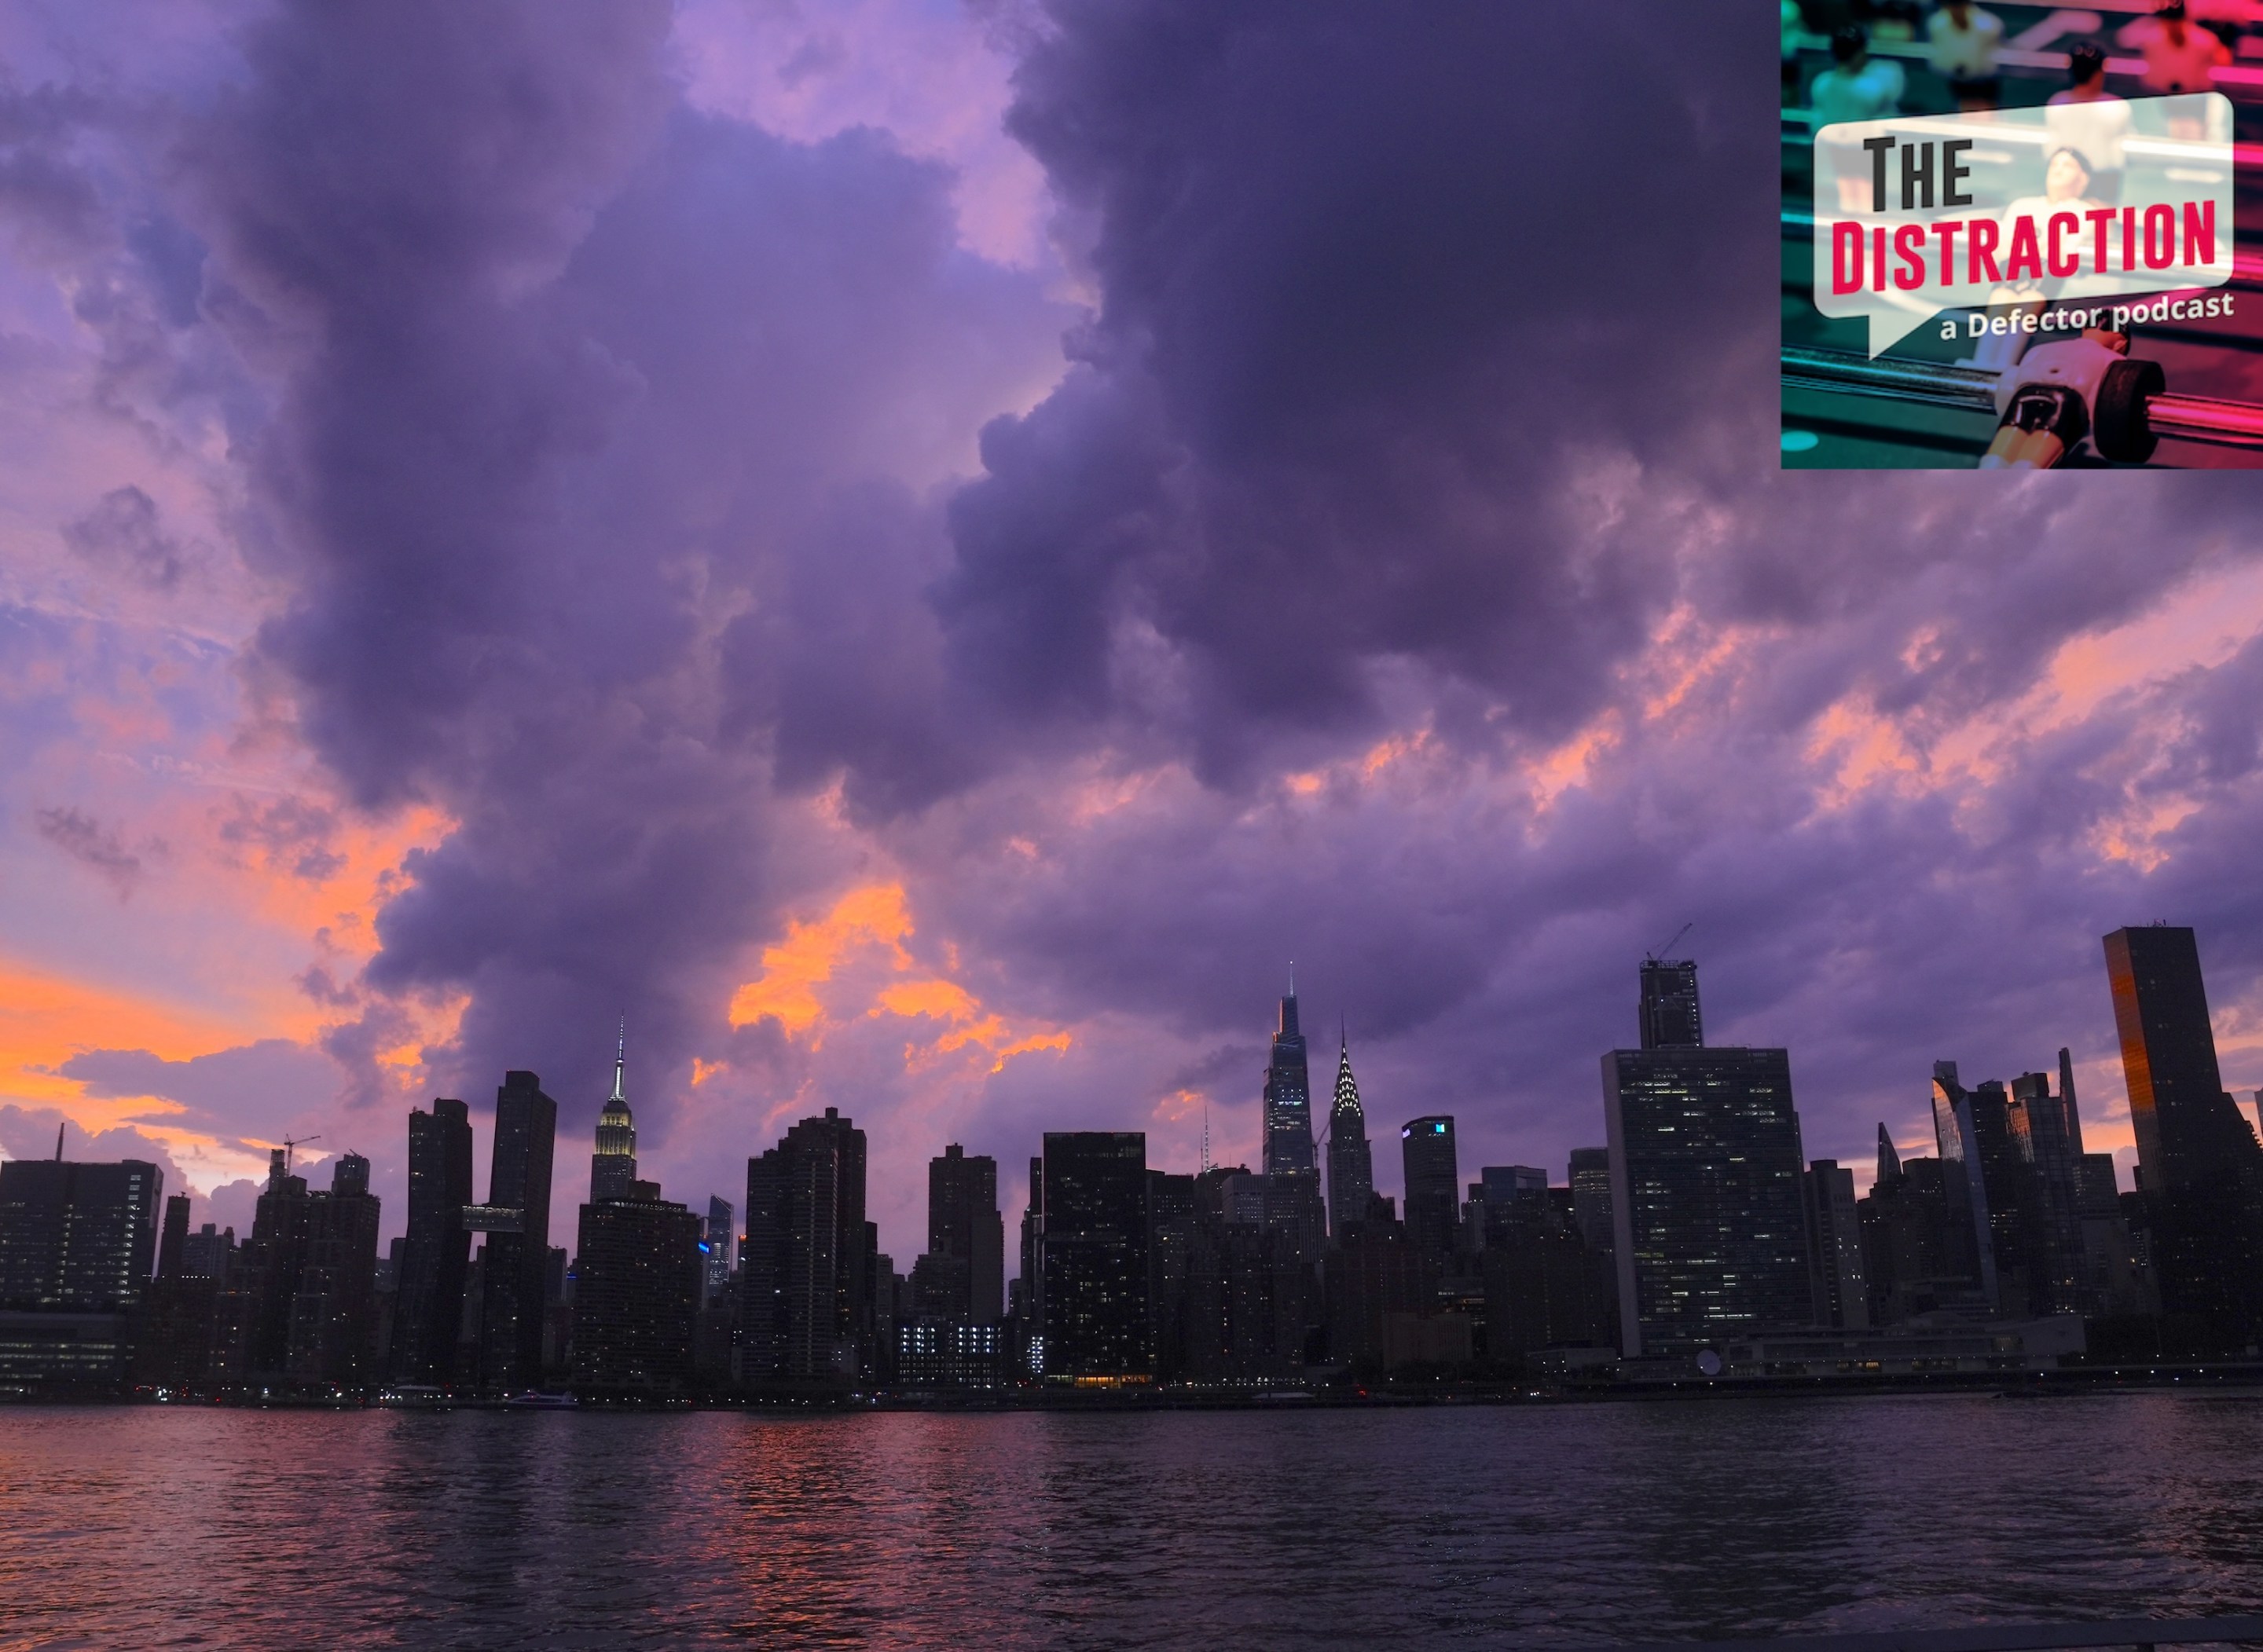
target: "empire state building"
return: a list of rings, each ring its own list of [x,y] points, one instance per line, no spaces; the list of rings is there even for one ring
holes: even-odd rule
[[[625,1021],[617,1056],[614,1085],[596,1125],[590,1180],[590,1203],[631,1198],[636,1179],[635,1136],[632,1115],[623,1092],[625,1061]]]

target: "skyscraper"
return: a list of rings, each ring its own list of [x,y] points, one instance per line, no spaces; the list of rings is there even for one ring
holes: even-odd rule
[[[2215,1180],[2230,1166],[2254,1162],[2259,1157],[2256,1136],[2223,1086],[2194,933],[2190,927],[2157,927],[2120,929],[2103,938],[2144,1192],[2166,1192]]]
[[[636,1179],[635,1136],[632,1115],[623,1091],[625,1064],[625,1021],[620,1032],[612,1089],[602,1109],[596,1129],[589,1196],[593,1203],[628,1196]]]
[[[2194,930],[2158,925],[2116,931],[2103,939],[2138,1154],[2138,1180],[2162,1309],[2194,1321],[2210,1341],[2236,1348],[2263,1336],[2263,1147],[2222,1082]]]
[[[84,1164],[58,1159],[0,1161],[0,1308],[78,1312],[122,1312],[138,1305],[151,1272],[163,1194],[163,1172],[146,1161]]]
[[[1044,1138],[1040,1235],[1045,1375],[1053,1381],[1146,1381],[1153,1374],[1147,1252],[1147,1186],[1144,1133],[1047,1132]]]
[[[474,1197],[473,1132],[466,1103],[456,1098],[436,1098],[430,1112],[413,1108],[408,1118],[407,1229],[397,1280],[391,1357],[393,1380],[408,1384],[443,1386],[452,1381],[471,1240],[462,1214]]]
[[[1290,993],[1280,1001],[1280,1021],[1273,1042],[1263,1089],[1263,1187],[1264,1226],[1283,1235],[1297,1254],[1316,1262],[1327,1234],[1327,1212],[1317,1167],[1311,1119],[1306,1042],[1299,1028],[1298,1004],[1292,977]]]
[[[662,1200],[654,1183],[633,1180],[623,1194],[582,1205],[578,1225],[573,1345],[573,1379],[577,1395],[620,1397],[669,1397],[688,1393],[693,1381],[695,1331],[701,1286],[700,1221],[685,1205]]]
[[[929,1246],[915,1272],[924,1282],[915,1285],[926,1300],[916,1300],[920,1310],[945,1319],[994,1324],[1003,1316],[1002,1219],[997,1202],[995,1159],[988,1156],[967,1156],[960,1144],[951,1143],[929,1164]]]
[[[789,1129],[777,1145],[748,1161],[748,1210],[741,1263],[742,1301],[741,1376],[748,1382],[859,1377],[871,1359],[877,1236],[865,1219],[865,1134],[831,1107],[821,1118],[805,1118]]]
[[[1459,1215],[1459,1184],[1454,1121],[1450,1115],[1428,1115],[1407,1122],[1401,1129],[1405,1222],[1408,1239],[1418,1257],[1435,1267],[1441,1267],[1454,1251]]]
[[[1861,1230],[1852,1172],[1831,1159],[1817,1159],[1803,1177],[1812,1292],[1818,1322],[1834,1330],[1864,1330],[1869,1328],[1869,1290],[1862,1253]]]
[[[349,1151],[334,1162],[331,1188],[307,1199],[305,1248],[292,1298],[286,1370],[297,1381],[358,1389],[375,1377],[375,1276],[380,1220],[380,1200],[369,1192],[369,1160]]]
[[[1703,1042],[1695,961],[1645,960],[1639,969],[1639,1045],[1644,1050],[1701,1047]]]
[[[1340,1237],[1348,1225],[1365,1219],[1373,1189],[1371,1150],[1356,1084],[1348,1057],[1348,1034],[1340,1040],[1340,1057],[1330,1120],[1327,1150],[1327,1201],[1330,1231]]]
[[[57,1159],[0,1162],[0,1382],[15,1389],[57,1391],[108,1389],[128,1374],[128,1316],[146,1302],[163,1183],[161,1171],[147,1161],[82,1165]]]
[[[1644,965],[1646,1050],[1615,1050],[1602,1058],[1623,1352],[1630,1356],[1683,1352],[1730,1335],[1808,1326],[1813,1313],[1801,1185],[1802,1153],[1785,1050],[1703,1047],[1696,1036],[1695,963],[1679,964],[1672,992],[1658,988],[1661,1006],[1686,999],[1686,1016],[1651,1015],[1654,965]]]
[[[1290,993],[1280,1000],[1279,1027],[1274,1038],[1263,1089],[1263,1173],[1269,1176],[1283,1172],[1314,1172],[1315,1162],[1309,1101],[1309,1081],[1305,1040],[1299,1028],[1298,1003],[1292,982]]]
[[[557,1107],[532,1071],[510,1071],[498,1090],[488,1201],[483,1219],[488,1223],[482,1282],[479,1380],[489,1389],[505,1391],[532,1387],[540,1381]]]

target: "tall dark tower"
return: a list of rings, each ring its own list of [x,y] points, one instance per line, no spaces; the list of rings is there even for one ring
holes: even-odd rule
[[[989,1156],[967,1156],[960,1144],[951,1143],[929,1166],[929,1240],[921,1266],[930,1283],[924,1309],[957,1319],[994,1324],[1003,1314],[1002,1218],[997,1204],[995,1159]]]
[[[2103,939],[2144,1191],[2165,1192],[2212,1179],[2228,1166],[2256,1158],[2259,1151],[2254,1135],[2222,1084],[2194,930],[2188,927],[2156,927],[2119,929]]]
[[[551,1194],[557,1107],[531,1071],[511,1071],[498,1091],[488,1206],[491,1225],[486,1246],[481,1299],[481,1382],[492,1389],[532,1388],[541,1374]]]
[[[407,1231],[398,1275],[390,1364],[394,1381],[418,1385],[446,1385],[453,1375],[471,1235],[463,1223],[463,1209],[473,1199],[473,1135],[466,1104],[459,1099],[436,1098],[430,1113],[412,1108],[408,1122]]]
[[[1356,1080],[1348,1061],[1348,1035],[1340,1042],[1340,1057],[1332,1109],[1327,1148],[1328,1211],[1331,1231],[1341,1237],[1348,1225],[1364,1221],[1373,1190],[1371,1151]]]
[[[612,1090],[601,1112],[596,1130],[589,1197],[592,1203],[631,1198],[636,1179],[635,1137],[633,1118],[623,1092],[625,1064],[625,1021],[620,1033]]]
[[[1290,992],[1281,999],[1279,1028],[1274,1039],[1264,1085],[1263,1173],[1269,1177],[1285,1172],[1315,1172],[1316,1167],[1310,1114],[1310,1092],[1305,1039],[1299,1029],[1298,1004],[1292,976]]]
[[[2202,1321],[2213,1342],[2228,1348],[2245,1345],[2263,1331],[2263,1149],[2232,1097],[2223,1091],[2193,929],[2159,925],[2119,930],[2103,938],[2139,1160],[2139,1178],[2163,1309]]]
[[[1292,972],[1289,993],[1281,1001],[1279,1028],[1274,1039],[1264,1087],[1263,1179],[1263,1223],[1269,1230],[1283,1234],[1300,1256],[1317,1263],[1327,1236],[1327,1213],[1319,1180],[1312,1128],[1306,1044],[1300,1029]]]
[[[1442,1266],[1453,1252],[1459,1212],[1459,1187],[1454,1122],[1451,1115],[1428,1115],[1406,1122],[1401,1131],[1406,1235],[1419,1254],[1435,1266]]]
[[[1639,1035],[1641,1050],[1702,1047],[1703,1042],[1695,966],[1694,960],[1669,961],[1646,958],[1640,966]]]

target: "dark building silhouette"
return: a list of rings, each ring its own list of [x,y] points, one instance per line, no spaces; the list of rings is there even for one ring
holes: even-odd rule
[[[286,1381],[290,1346],[291,1314],[306,1253],[311,1195],[305,1178],[290,1172],[288,1149],[271,1150],[269,1179],[256,1204],[253,1230],[240,1251],[235,1280],[220,1298],[215,1355],[216,1374],[230,1385],[271,1387]]]
[[[1899,1324],[1916,1317],[1948,1311],[1961,1318],[1985,1317],[1994,1312],[1993,1300],[1983,1295],[1977,1237],[1961,1174],[1952,1180],[1942,1160],[1932,1158],[1901,1158],[1883,1123],[1879,1127],[1878,1163],[1871,1192],[1857,1202],[1870,1323],[1875,1329]]]
[[[1416,1252],[1388,1196],[1371,1194],[1367,1212],[1342,1230],[1327,1258],[1325,1282],[1328,1351],[1332,1359],[1363,1374],[1380,1372],[1386,1361],[1389,1328],[1396,1318],[1416,1318],[1435,1307],[1430,1272]]]
[[[1867,1330],[1870,1324],[1869,1294],[1858,1208],[1852,1172],[1831,1159],[1814,1160],[1803,1177],[1803,1193],[1811,1273],[1811,1292],[1818,1323],[1833,1330]]]
[[[445,1386],[453,1380],[471,1241],[462,1214],[473,1200],[474,1142],[467,1106],[459,1099],[437,1098],[430,1113],[413,1108],[408,1115],[407,1226],[396,1277],[390,1366],[393,1380],[412,1385]]]
[[[467,1224],[486,1229],[479,1338],[478,1382],[491,1391],[507,1392],[534,1388],[542,1380],[552,1186],[558,1108],[532,1071],[510,1071],[498,1090],[488,1204],[467,1211]]]
[[[109,1391],[129,1377],[132,1320],[144,1309],[156,1238],[163,1176],[155,1165],[143,1161],[84,1164],[57,1159],[0,1161],[0,1384],[28,1392]]]
[[[1150,1172],[1150,1267],[1158,1378],[1206,1385],[1251,1386],[1293,1377],[1305,1363],[1312,1328],[1321,1319],[1318,1274],[1292,1231],[1266,1222],[1262,1190],[1269,1180],[1237,1166],[1211,1168],[1193,1178]]]
[[[1701,1047],[1703,1043],[1695,962],[1647,959],[1640,966],[1638,1010],[1640,1046],[1644,1050]]]
[[[0,1308],[101,1313],[127,1311],[139,1302],[152,1267],[162,1200],[163,1172],[146,1161],[90,1164],[55,1159],[0,1161]]]
[[[915,1266],[913,1285],[915,1312],[931,1318],[993,1324],[1003,1317],[1002,1217],[997,1204],[996,1161],[989,1156],[968,1156],[954,1143],[929,1164],[929,1248]]]
[[[589,1187],[591,1202],[629,1197],[636,1179],[635,1136],[633,1118],[623,1091],[625,1067],[625,1023],[619,1037],[612,1089],[602,1108],[596,1129]]]
[[[210,1376],[219,1294],[226,1280],[233,1238],[232,1230],[222,1237],[206,1223],[200,1234],[189,1231],[190,1194],[170,1195],[159,1242],[157,1273],[147,1288],[142,1318],[134,1338],[134,1380],[138,1386],[187,1390],[203,1386]]]
[[[1454,1119],[1448,1115],[1428,1115],[1407,1122],[1401,1129],[1406,1230],[1415,1252],[1435,1269],[1442,1269],[1455,1250],[1460,1201]]]
[[[2263,1146],[2222,1082],[2194,933],[2191,928],[2160,926],[2116,930],[2103,939],[2138,1156],[2138,1182],[2151,1266],[2164,1312],[2192,1322],[2202,1338],[2220,1346],[2240,1347],[2263,1335]]]
[[[1611,1347],[1617,1340],[1611,1256],[1587,1245],[1566,1205],[1550,1197],[1544,1174],[1538,1188],[1507,1179],[1494,1184],[1483,1201],[1485,1241],[1477,1264],[1482,1279],[1484,1346],[1487,1361],[1509,1369],[1532,1353],[1549,1347]]]
[[[1785,1050],[1721,1047],[1660,1040],[1640,1050],[1616,1050],[1602,1057],[1622,1349],[1629,1356],[1684,1352],[1729,1336],[1809,1327],[1814,1316],[1802,1189],[1803,1158]],[[1658,965],[1644,965],[1645,1018],[1645,1039],[1665,1031],[1694,1040],[1696,1031],[1695,964]],[[1668,1016],[1669,1000],[1687,1000],[1687,1012]]]
[[[1348,1226],[1365,1219],[1374,1190],[1371,1151],[1357,1086],[1348,1059],[1347,1034],[1340,1039],[1340,1056],[1331,1112],[1327,1151],[1328,1218],[1331,1234],[1341,1235]]]
[[[368,1191],[369,1160],[349,1151],[334,1162],[331,1188],[306,1199],[304,1249],[292,1295],[286,1370],[298,1382],[358,1389],[376,1380],[376,1273],[381,1201]]]
[[[749,1161],[746,1225],[741,1252],[741,1378],[749,1383],[855,1378],[864,1374],[874,1358],[877,1234],[865,1219],[865,1136],[829,1107],[821,1118],[805,1118],[789,1129],[777,1145]]]
[[[1153,1374],[1147,1253],[1147,1182],[1143,1132],[1047,1132],[1040,1170],[1038,1257],[1042,1287],[1045,1374],[1049,1381],[1146,1381]]]
[[[696,1328],[702,1286],[701,1220],[685,1205],[661,1200],[656,1184],[633,1180],[623,1194],[581,1206],[575,1263],[572,1348],[572,1379],[576,1395],[603,1398],[662,1398],[686,1396],[693,1387]]]

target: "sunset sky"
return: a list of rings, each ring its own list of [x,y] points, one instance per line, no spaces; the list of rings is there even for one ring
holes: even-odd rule
[[[1204,0],[134,0],[0,12],[0,1149],[157,1159],[242,1233],[270,1143],[365,1152],[398,1233],[407,1109],[445,1093],[473,1102],[481,1192],[502,1071],[531,1067],[561,1106],[553,1241],[568,1244],[621,1014],[641,1165],[675,1199],[743,1201],[745,1156],[828,1104],[868,1129],[881,1244],[905,1270],[924,1239],[924,1160],[951,1140],[998,1157],[1010,1223],[1045,1129],[1145,1129],[1153,1165],[1254,1157],[1266,1040],[1293,960],[1323,1102],[1346,1026],[1386,1191],[1398,1192],[1398,1122],[1454,1113],[1467,1173],[1602,1141],[1598,1056],[1633,1039],[1636,963],[1688,922],[1712,1042],[1788,1044],[1807,1152],[1869,1167],[1877,1123],[1928,1151],[1931,1064],[2005,1078],[2072,1051],[2092,1147],[2130,1142],[2099,937],[2157,918],[2197,927],[2228,1081],[2247,1103],[2263,1064],[2263,499],[2237,474],[1839,475],[1777,471],[1775,90],[1757,7],[1720,7],[1663,37],[1650,9]]]

